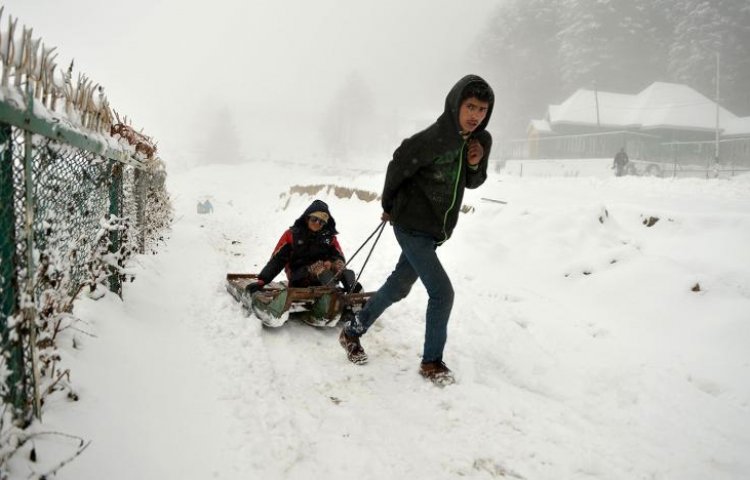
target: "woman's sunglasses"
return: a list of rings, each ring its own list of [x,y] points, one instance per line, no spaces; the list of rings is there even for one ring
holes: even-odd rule
[[[326,221],[319,218],[317,217],[311,216],[307,218],[309,219],[309,221],[313,223],[319,224],[322,226],[326,225],[327,223]]]

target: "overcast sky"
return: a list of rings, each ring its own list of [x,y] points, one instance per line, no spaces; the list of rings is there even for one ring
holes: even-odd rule
[[[17,17],[48,45],[57,46],[59,65],[66,65],[74,56],[77,70],[103,85],[113,107],[131,118],[133,125],[158,139],[162,158],[175,164],[191,152],[195,140],[225,105],[235,117],[244,148],[252,155],[286,155],[288,151],[313,150],[328,107],[348,76],[357,71],[367,82],[377,110],[419,119],[439,114],[446,94],[455,81],[468,72],[467,64],[477,35],[485,29],[488,15],[501,0],[296,0],[216,0],[205,2],[182,0],[131,0],[124,2],[100,0],[5,0],[4,23],[8,14]],[[383,151],[392,152],[396,145],[386,145]],[[481,69],[473,68],[471,73],[483,74]],[[354,105],[349,115],[358,115]]]

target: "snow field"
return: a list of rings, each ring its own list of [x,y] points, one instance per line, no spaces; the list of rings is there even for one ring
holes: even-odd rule
[[[423,339],[426,294],[419,283],[405,300],[389,309],[362,340],[371,362],[365,366],[351,365],[337,342],[338,329],[316,329],[292,321],[275,331],[246,316],[224,289],[225,273],[259,271],[282,233],[315,197],[289,194],[290,185],[338,185],[379,192],[383,175],[343,174],[328,176],[313,173],[313,168],[250,164],[240,167],[216,166],[193,170],[169,180],[177,215],[168,243],[156,257],[140,257],[136,281],[126,286],[124,303],[109,297],[100,302],[82,301],[76,310],[97,338],[77,334],[82,347],[66,354],[81,401],[53,406],[45,425],[92,440],[89,450],[60,472],[59,478],[358,478],[691,479],[739,479],[750,475],[746,452],[750,444],[750,356],[747,347],[750,336],[750,178],[720,181],[631,178],[522,178],[495,174],[463,200],[475,210],[461,216],[453,238],[438,250],[457,292],[444,359],[457,374],[458,384],[439,390],[417,375]],[[350,256],[379,224],[380,203],[338,198],[324,190],[317,196],[330,204],[345,252]],[[376,289],[391,271],[400,250],[387,227],[361,279],[367,290]],[[39,447],[44,459],[62,453],[69,445],[51,441]],[[214,205],[213,215],[196,215],[195,203],[208,197]],[[358,273],[369,246],[351,264]],[[660,218],[651,228],[642,223],[650,215]],[[481,198],[506,200],[505,206]]]

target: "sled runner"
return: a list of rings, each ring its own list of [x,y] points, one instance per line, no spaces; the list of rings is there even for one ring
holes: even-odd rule
[[[244,290],[246,286],[257,279],[257,274],[231,273],[226,276],[226,288],[233,298],[254,314],[267,327],[280,327],[290,318],[296,318],[315,327],[334,327],[342,317],[352,315],[361,308],[374,292],[347,293],[340,288],[329,286],[322,286],[298,288],[286,286],[285,282],[272,282],[259,291],[251,295]]]

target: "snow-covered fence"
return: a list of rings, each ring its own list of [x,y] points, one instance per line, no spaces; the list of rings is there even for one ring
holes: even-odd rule
[[[58,76],[52,51],[33,38],[31,30],[24,27],[20,36],[16,35],[16,22],[10,19],[7,31],[0,21],[0,211],[0,394],[4,402],[0,417],[0,465],[8,451],[5,442],[10,423],[23,428],[40,415],[40,405],[45,395],[62,389],[75,396],[68,383],[69,372],[61,368],[54,343],[60,333],[70,327],[75,320],[71,314],[74,300],[82,291],[96,297],[106,288],[121,294],[121,281],[131,278],[125,264],[132,253],[153,251],[171,220],[171,207],[165,186],[166,172],[153,141],[124,122],[111,110],[101,88],[80,74],[77,83],[72,82],[72,67]]]
[[[512,159],[517,160],[524,159],[561,159],[600,158],[613,157],[616,152],[625,147],[631,158],[646,159],[653,158],[658,155],[658,144],[659,138],[653,135],[638,132],[620,131],[605,131],[607,132],[545,136],[531,136],[527,139],[508,140],[499,145],[501,159]]]
[[[704,176],[708,178],[716,177],[716,171],[728,176],[750,170],[750,138],[722,138],[718,143],[718,163],[717,159],[717,144],[714,140],[666,142],[657,136],[638,132],[620,131],[605,131],[607,132],[546,136],[531,136],[527,139],[510,140],[499,144],[500,157],[503,162],[509,160],[546,160],[612,158],[621,147],[625,148],[631,160],[646,162],[654,167],[646,174],[666,176]]]
[[[589,177],[606,178],[615,176],[615,171],[612,167],[613,159],[605,158],[580,158],[578,159],[558,159],[508,160],[502,163],[502,168],[495,171],[503,175],[526,177]],[[637,160],[632,160],[626,165],[625,176],[634,176],[672,178],[728,179],[750,170],[732,167],[689,165],[663,163]]]
[[[665,142],[660,145],[663,159],[672,159],[672,163],[681,166],[691,166],[695,167],[708,166],[709,170],[714,169],[736,171],[750,171],[750,138],[726,138],[720,140],[718,144],[714,141],[699,141]],[[716,161],[718,155],[718,165]]]

